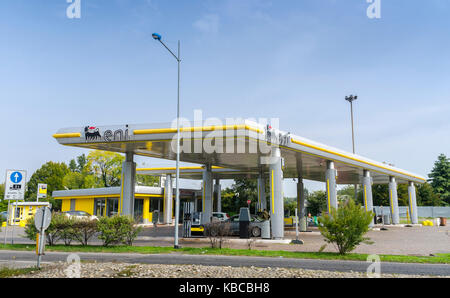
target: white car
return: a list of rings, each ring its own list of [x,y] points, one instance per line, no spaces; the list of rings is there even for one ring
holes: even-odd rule
[[[213,212],[212,215],[213,219],[215,219],[219,221],[225,221],[229,219],[230,218],[227,213],[221,212]]]
[[[83,219],[98,220],[98,217],[94,215],[92,215],[84,211],[66,211],[62,213],[65,214],[66,217],[78,219]]]

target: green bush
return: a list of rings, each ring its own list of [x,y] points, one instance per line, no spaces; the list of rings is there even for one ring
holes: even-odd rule
[[[136,227],[134,219],[128,216],[115,216],[111,217],[104,217],[100,218],[97,224],[97,227],[100,234],[99,234],[98,238],[102,240],[105,247],[111,244],[117,244],[121,243],[131,245],[139,232],[141,231],[141,227]]]
[[[61,217],[64,217],[64,215],[56,213],[52,213],[52,218],[49,227],[45,230],[45,234],[47,242],[47,244],[51,246],[55,244],[55,242],[59,239],[60,235],[60,227],[59,223],[61,222]],[[36,239],[36,235],[39,231],[36,228],[34,222],[34,216],[28,218],[26,223],[24,233],[25,231],[25,237],[31,240],[35,241]]]
[[[372,244],[369,238],[362,237],[368,232],[370,224],[374,216],[373,212],[371,211],[366,212],[359,204],[355,204],[354,200],[349,200],[347,203],[337,209],[332,208],[330,214],[325,214],[318,219],[319,223],[319,229],[324,238],[325,242],[335,245],[340,254],[345,254],[353,250],[361,243]]]
[[[78,241],[83,245],[88,245],[88,243],[89,239],[93,237],[98,231],[97,225],[97,221],[96,220],[84,219],[77,219],[79,220],[75,220],[73,227],[74,231],[74,235],[73,233],[74,238]]]

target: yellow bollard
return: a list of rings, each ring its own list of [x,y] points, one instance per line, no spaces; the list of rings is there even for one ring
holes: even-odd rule
[[[36,238],[36,254],[39,255],[39,233],[37,233]]]

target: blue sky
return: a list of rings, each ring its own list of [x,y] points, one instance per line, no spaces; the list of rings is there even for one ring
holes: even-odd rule
[[[351,152],[351,131],[348,106],[344,96],[357,93],[360,99],[354,104],[356,149],[358,154],[380,161],[386,161],[426,177],[440,152],[449,156],[450,140],[450,2],[445,0],[381,0],[381,19],[369,19],[366,14],[368,3],[364,0],[189,0],[81,0],[81,19],[68,19],[66,15],[67,0],[3,0],[0,5],[0,106],[3,141],[0,150],[0,181],[4,180],[5,169],[11,168],[28,170],[29,175],[47,161],[67,161],[86,151],[59,146],[51,136],[58,128],[91,124],[101,125],[131,123],[170,122],[176,116],[176,61],[156,42],[151,39],[151,33],[160,32],[169,47],[176,49],[177,40],[181,40],[182,69],[181,110],[182,116],[192,119],[194,109],[202,109],[204,117],[280,118],[280,129]],[[138,158],[138,163],[153,166],[172,165],[166,161]],[[295,195],[295,184],[286,182],[286,195]],[[308,183],[311,189],[322,188],[320,183]]]

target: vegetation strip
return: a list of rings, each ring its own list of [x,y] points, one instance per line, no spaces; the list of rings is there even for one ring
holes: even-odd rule
[[[235,249],[225,248],[220,249],[206,248],[195,248],[185,247],[178,249],[171,247],[155,247],[133,246],[112,246],[108,247],[98,246],[74,246],[55,245],[53,246],[46,246],[46,251],[53,252],[73,252],[96,253],[132,253],[149,254],[172,253],[180,253],[198,255],[215,255],[238,256],[275,257],[306,259],[340,260],[357,261],[366,261],[368,255],[352,253],[343,255],[337,253],[323,252],[298,252],[282,251],[260,250]],[[444,254],[437,254],[433,256],[419,256],[397,255],[379,255],[382,262],[418,263],[439,264],[450,264],[450,253]],[[20,244],[8,245],[0,244],[0,250],[35,251],[35,245]]]
[[[2,267],[4,268],[0,268],[0,278],[7,278],[22,275],[27,275],[39,270],[37,267],[21,268],[14,268]]]

